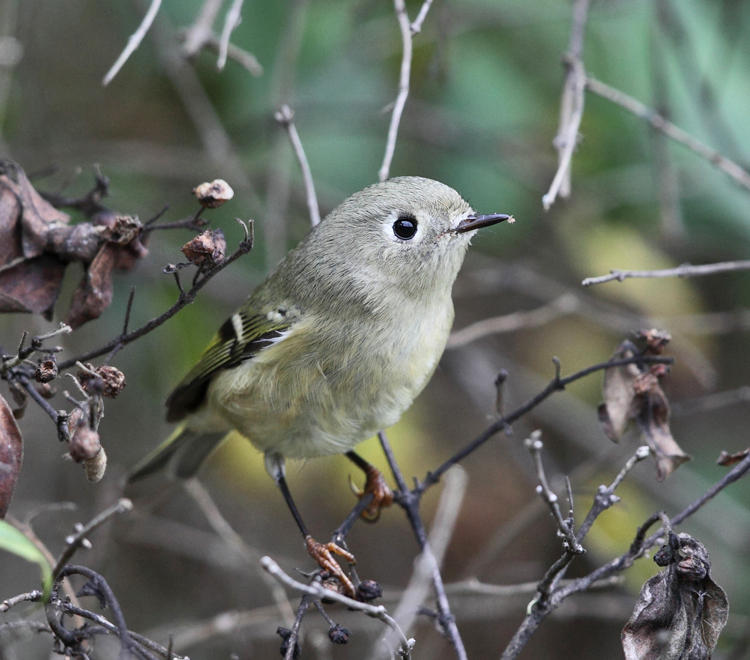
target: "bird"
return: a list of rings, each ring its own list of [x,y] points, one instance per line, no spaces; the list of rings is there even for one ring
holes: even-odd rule
[[[169,464],[177,478],[193,477],[205,459],[231,431],[236,431],[264,453],[265,468],[277,484],[303,536],[309,554],[340,581],[348,595],[354,595],[354,586],[335,559],[334,554],[353,562],[355,557],[335,543],[318,543],[306,527],[288,488],[284,460],[344,454],[366,473],[364,493],[374,495],[363,516],[374,520],[393,497],[382,474],[353,450],[357,444],[396,422],[428,383],[445,348],[454,317],[451,291],[473,234],[480,228],[515,219],[507,214],[478,215],[453,188],[431,179],[406,175],[375,183],[350,196],[316,225],[219,328],[203,354],[166,400],[168,422],[180,422],[174,433],[130,470],[129,482],[137,481]]]

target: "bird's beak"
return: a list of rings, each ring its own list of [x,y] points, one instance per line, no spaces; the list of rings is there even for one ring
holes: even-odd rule
[[[505,221],[511,223],[516,221],[512,215],[502,214],[493,214],[481,215],[471,214],[459,222],[459,223],[452,231],[459,233],[471,231],[496,224]]]

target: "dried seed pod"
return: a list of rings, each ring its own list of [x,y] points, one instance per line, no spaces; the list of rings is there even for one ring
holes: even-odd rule
[[[51,358],[41,361],[37,367],[34,376],[36,381],[40,383],[48,383],[57,377],[58,373],[58,369],[55,360]]]
[[[142,228],[142,224],[138,217],[127,215],[110,215],[103,219],[100,219],[100,223],[104,226],[103,236],[110,242],[120,245],[127,245],[137,237],[140,233]]]
[[[351,634],[349,630],[339,624],[335,624],[329,628],[328,635],[332,643],[337,644],[346,644],[349,640],[350,634]]]
[[[71,436],[69,444],[69,453],[72,459],[78,463],[91,460],[96,457],[101,450],[101,445],[98,432],[91,428],[85,423],[78,422],[75,427],[71,430]]]
[[[191,263],[202,268],[210,268],[221,263],[224,260],[226,251],[226,241],[223,233],[220,228],[213,230],[207,230],[196,236],[182,247],[182,252]]]
[[[99,452],[92,458],[84,461],[84,469],[88,481],[92,483],[98,483],[103,477],[105,473],[107,464],[107,458],[106,453],[103,447],[101,447]]]
[[[102,395],[109,398],[114,398],[124,389],[126,382],[124,373],[115,367],[108,365],[103,365],[95,369],[102,381],[103,385]]]
[[[361,581],[357,586],[356,593],[356,599],[363,602],[369,602],[382,596],[382,589],[378,583],[374,580],[369,579]]]
[[[233,198],[234,193],[230,185],[222,179],[217,179],[213,181],[202,183],[195,187],[192,192],[204,208],[216,208]]]
[[[111,398],[116,397],[126,385],[124,373],[118,369],[110,365],[103,365],[96,367],[89,363],[85,364],[86,369],[79,369],[76,375],[84,391],[91,395],[99,395]]]

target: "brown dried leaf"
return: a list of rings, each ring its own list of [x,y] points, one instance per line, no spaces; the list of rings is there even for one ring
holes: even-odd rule
[[[635,396],[634,382],[641,372],[635,364],[607,368],[604,373],[603,394],[604,402],[600,405],[598,411],[601,424],[606,435],[613,441],[617,442],[621,438],[632,415],[632,407]],[[632,342],[626,341],[621,344],[611,359],[622,359],[632,357],[634,353]]]
[[[626,660],[673,660],[710,658],[728,617],[728,601],[724,592],[710,577],[710,561],[706,549],[700,542],[686,534],[670,534],[670,542],[659,551],[654,558],[657,564],[668,567],[647,581],[644,585],[631,617],[623,629],[621,639]]]
[[[223,233],[221,229],[207,230],[196,236],[181,248],[183,253],[190,262],[202,268],[210,268],[220,263],[224,260],[226,251],[226,241]]]
[[[679,465],[690,460],[690,456],[684,453],[672,436],[669,424],[670,410],[668,401],[658,382],[654,379],[651,383],[651,389],[638,395],[635,400],[637,408],[637,415],[636,420],[641,431],[642,438],[651,448],[656,459],[657,479],[662,480],[671,474]]]
[[[112,277],[112,271],[116,263],[118,246],[107,243],[102,246],[94,259],[87,268],[83,279],[74,293],[70,308],[65,322],[74,329],[91,320],[99,317],[111,302],[113,290]]]
[[[22,462],[23,456],[23,445],[22,436],[10,407],[6,400],[0,394],[0,519],[4,518],[9,507]]]
[[[43,315],[49,320],[59,293],[65,269],[65,264],[54,256],[47,254],[28,260],[0,272],[0,313],[38,313]]]
[[[750,448],[731,454],[723,450],[721,451],[719,456],[717,459],[717,465],[728,466],[738,463],[747,457],[750,452]]]

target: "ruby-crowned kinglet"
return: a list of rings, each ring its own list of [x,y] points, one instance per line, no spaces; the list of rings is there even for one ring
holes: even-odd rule
[[[278,481],[283,478],[283,458],[306,458],[346,452],[378,430],[394,424],[428,382],[444,350],[454,316],[451,289],[475,229],[511,218],[500,214],[478,216],[452,187],[420,177],[399,177],[369,187],[352,195],[315,227],[220,328],[201,358],[167,399],[167,421],[183,421],[177,432],[135,467],[129,478],[135,481],[171,461],[178,477],[190,477],[229,431],[237,430],[265,454],[268,471]],[[306,533],[294,508],[299,527]]]

